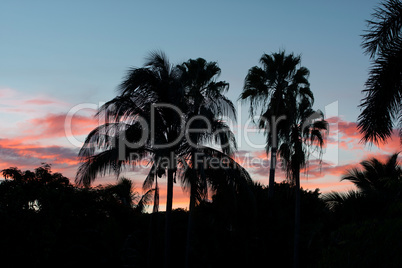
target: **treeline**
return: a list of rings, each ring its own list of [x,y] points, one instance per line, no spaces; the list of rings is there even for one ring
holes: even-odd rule
[[[159,267],[163,265],[165,221],[165,212],[145,213],[144,209],[152,198],[152,191],[141,197],[134,191],[130,180],[123,179],[112,185],[89,188],[83,188],[72,185],[60,174],[51,172],[50,166],[45,165],[32,172],[22,172],[16,168],[4,169],[3,174],[7,179],[0,184],[0,256],[3,267]],[[349,177],[359,187],[359,181],[365,183],[358,192],[321,194],[318,189],[314,191],[301,190],[300,267],[397,267],[402,260],[401,249],[402,229],[401,168],[397,162],[397,154],[384,163],[374,160],[366,161],[364,170]],[[194,267],[255,267],[259,265],[291,267],[293,262],[293,238],[295,201],[294,185],[284,182],[276,185],[274,198],[269,198],[267,187],[251,181],[246,189],[239,189],[230,194],[226,191],[216,191],[211,201],[203,201],[196,206],[193,212],[192,240],[189,266]],[[182,209],[172,211],[172,249],[171,262],[173,267],[184,267],[185,263],[187,231],[189,212]]]

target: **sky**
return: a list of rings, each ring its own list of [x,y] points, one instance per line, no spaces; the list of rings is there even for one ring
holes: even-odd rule
[[[339,180],[346,169],[356,166],[360,161],[373,156],[383,159],[400,149],[399,140],[395,137],[380,147],[359,143],[361,137],[356,128],[356,121],[360,112],[359,105],[371,62],[361,48],[361,36],[366,28],[366,22],[379,2],[370,0],[328,1],[120,1],[14,1],[2,0],[0,6],[0,169],[16,166],[23,170],[36,168],[44,162],[52,164],[53,171],[61,172],[73,181],[79,163],[77,157],[79,148],[86,136],[99,122],[93,118],[94,111],[103,103],[116,96],[116,89],[129,68],[142,66],[149,52],[159,50],[166,53],[173,65],[198,57],[217,62],[222,71],[220,78],[231,85],[227,96],[234,102],[238,112],[238,122],[232,122],[239,149],[236,158],[250,173],[254,180],[267,184],[269,171],[268,160],[263,148],[264,138],[262,133],[248,133],[256,127],[250,124],[247,103],[238,103],[247,71],[258,64],[263,53],[273,53],[281,50],[301,56],[303,65],[311,71],[309,79],[315,98],[315,108],[324,111],[326,118],[331,124],[321,166],[313,156],[307,172],[302,173],[302,188],[309,189],[319,188],[321,192],[353,190],[352,184]],[[142,182],[147,171],[145,167],[126,174],[135,184],[137,191],[141,192]],[[187,195],[178,184],[175,188],[174,207],[188,207]],[[116,177],[97,178],[95,184],[115,183]],[[163,209],[164,187],[162,182],[161,203]],[[278,170],[278,182],[286,176]]]

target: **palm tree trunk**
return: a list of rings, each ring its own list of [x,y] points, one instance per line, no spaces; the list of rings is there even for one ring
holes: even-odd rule
[[[149,235],[148,240],[149,238],[148,245],[148,252],[147,261],[148,267],[152,267],[153,263],[152,261],[154,256],[153,255],[153,250],[152,252],[153,244],[154,221],[153,220],[154,214],[153,212],[150,216],[149,233]]]
[[[158,179],[156,175],[155,177],[155,183],[154,202],[153,200],[154,205],[153,210],[150,216],[149,238],[148,249],[148,257],[147,264],[148,262],[148,267],[153,267],[153,261],[155,253],[153,250],[154,240],[153,242],[154,238],[155,237],[159,237],[157,231],[160,229],[153,226],[159,226],[159,224],[155,224],[154,221],[154,217],[156,217],[159,215],[156,215],[158,211],[159,203],[159,196]],[[154,235],[154,231],[155,232],[155,236]]]
[[[271,150],[271,156],[270,167],[269,182],[268,195],[272,200],[274,193],[274,186],[275,180],[274,182],[275,176],[276,158],[277,147],[273,147]]]
[[[294,261],[293,266],[294,268],[298,268],[299,266],[299,252],[300,232],[300,207],[301,203],[300,192],[300,168],[298,167],[297,166],[295,174],[294,172],[295,180],[295,219],[294,240]]]
[[[185,266],[186,268],[190,267],[190,263],[191,247],[192,239],[193,211],[195,207],[195,202],[196,202],[195,198],[195,194],[193,193],[195,186],[191,185],[190,200],[189,210],[189,214],[187,230],[186,253]]]
[[[189,214],[187,230],[186,252],[185,262],[185,266],[186,268],[190,267],[190,258],[191,252],[193,220],[193,213],[196,203],[196,193],[197,189],[196,184],[196,180],[199,179],[192,176],[190,178],[190,195]],[[196,153],[194,149],[193,148],[191,155],[192,168],[196,171],[198,177],[198,166],[196,162],[197,161],[196,157]]]
[[[174,170],[171,168],[168,169],[167,191],[166,212],[165,234],[165,243],[164,262],[164,266],[165,268],[169,268],[170,267],[171,245],[171,218],[172,206],[173,192]]]

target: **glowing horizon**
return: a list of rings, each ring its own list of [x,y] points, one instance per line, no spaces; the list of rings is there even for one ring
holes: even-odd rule
[[[16,167],[22,170],[33,169],[45,162],[51,164],[53,172],[60,172],[73,181],[79,162],[77,156],[79,149],[72,141],[83,142],[90,131],[100,123],[93,116],[95,109],[81,110],[72,117],[70,133],[66,133],[65,119],[71,109],[86,103],[88,107],[97,107],[116,96],[116,89],[129,68],[142,66],[149,51],[163,50],[173,64],[179,64],[186,60],[201,57],[208,61],[217,62],[222,71],[219,79],[231,84],[226,96],[235,103],[243,89],[244,79],[251,67],[258,65],[261,54],[277,52],[281,50],[301,56],[301,64],[310,70],[309,82],[315,98],[314,108],[327,112],[326,108],[337,101],[336,111],[326,115],[326,119],[337,129],[327,140],[326,151],[336,151],[336,160],[324,156],[321,169],[313,157],[306,174],[302,172],[301,184],[304,189],[319,188],[323,192],[353,189],[353,184],[339,181],[344,169],[354,167],[367,158],[375,156],[381,159],[402,149],[397,133],[385,144],[378,146],[362,145],[356,126],[360,103],[370,64],[369,57],[363,53],[361,36],[378,0],[335,1],[325,2],[316,0],[306,1],[211,1],[180,3],[175,1],[158,3],[130,1],[85,1],[78,4],[72,1],[61,4],[46,0],[37,2],[27,1],[22,4],[15,1],[3,0],[2,4],[3,36],[7,37],[2,43],[2,59],[0,63],[0,169]],[[267,185],[269,157],[264,152],[265,137],[250,123],[248,103],[238,104],[238,122],[231,122],[239,147],[235,159],[242,162],[247,155],[259,162],[260,167],[248,163],[244,164],[253,179]],[[135,182],[136,189],[140,191],[147,170],[143,168],[125,174]],[[174,191],[176,205],[185,205],[185,194],[176,183]],[[115,176],[98,178],[95,184],[115,183]],[[249,123],[248,139],[260,146],[249,147],[243,127]],[[277,183],[285,178],[284,173],[278,169],[276,179]],[[208,19],[194,17],[195,12],[205,15]],[[166,180],[161,178],[161,188]],[[149,18],[150,10],[153,18]]]
[[[22,170],[33,169],[45,162],[51,164],[53,172],[60,172],[74,183],[75,173],[79,164],[78,153],[79,148],[69,143],[65,128],[65,121],[68,111],[63,111],[70,106],[65,103],[59,111],[49,111],[45,109],[11,125],[8,129],[9,134],[0,138],[0,153],[2,160],[0,164],[0,170],[14,166]],[[344,191],[355,188],[351,183],[339,180],[346,170],[357,166],[361,161],[371,157],[376,157],[383,161],[388,156],[396,152],[395,148],[399,147],[399,138],[396,131],[391,139],[384,144],[370,148],[360,142],[362,136],[358,133],[356,123],[343,120],[339,117],[332,117],[328,119],[330,124],[336,124],[336,134],[340,140],[334,140],[329,136],[323,150],[332,144],[338,146],[339,156],[346,154],[353,159],[345,161],[339,158],[339,163],[335,165],[324,160],[320,164],[318,159],[311,159],[309,165],[301,174],[301,186],[305,189],[314,190],[318,187],[321,192],[338,191]],[[240,148],[233,158],[248,171],[254,181],[258,181],[264,185],[268,185],[269,163],[269,158],[263,149],[257,149],[249,148],[244,150]],[[74,139],[83,141],[87,134],[100,123],[93,115],[93,111],[84,110],[72,117],[71,126]],[[121,175],[133,180],[137,192],[142,193],[142,183],[148,171],[146,159],[141,162],[142,167],[130,168]],[[188,194],[181,189],[180,182],[176,182],[174,189],[174,207],[188,208]],[[34,101],[23,101],[30,104],[23,109],[30,109],[34,106],[42,108],[63,102],[56,99],[50,101],[47,97],[34,99]],[[165,195],[166,181],[164,177],[159,180],[160,192],[160,205],[162,211],[164,207],[166,197]],[[116,182],[116,177],[112,175],[103,178],[99,177],[92,185],[105,184],[112,184]],[[18,103],[13,98],[19,95],[15,90],[13,95],[10,90],[0,90],[0,95],[9,92],[7,103]],[[278,167],[275,180],[279,182],[286,179],[285,173]],[[5,110],[11,116],[17,112],[13,110]],[[18,129],[25,129],[18,135],[14,135]]]

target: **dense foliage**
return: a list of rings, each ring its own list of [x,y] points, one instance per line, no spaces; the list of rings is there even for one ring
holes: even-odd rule
[[[19,179],[18,175],[10,175],[0,185],[0,255],[3,267],[146,267],[159,267],[163,265],[164,227],[164,211],[150,214],[143,211],[146,200],[152,200],[152,195],[142,198],[131,189],[131,184],[125,178],[114,185],[92,188],[78,188],[63,180],[61,174],[51,172],[50,167],[43,166],[30,173],[34,179]],[[347,194],[334,193],[323,195],[318,190],[312,191],[301,190],[301,213],[300,267],[393,267],[402,261],[400,253],[402,234],[400,227],[402,222],[402,202],[400,192],[393,191],[392,199],[386,190],[359,191]],[[254,267],[269,260],[287,267],[292,267],[295,187],[287,183],[277,184],[274,199],[268,198],[268,188],[256,183],[250,183],[247,188],[236,191],[235,198],[228,198],[227,191],[216,192],[211,201],[201,202],[194,210],[194,219],[191,267]],[[189,212],[178,208],[172,212],[172,266],[184,267],[188,218]],[[3,170],[3,174],[29,174],[14,168]],[[392,180],[392,188],[401,187],[401,173]],[[400,171],[400,166],[395,164],[395,170]]]

